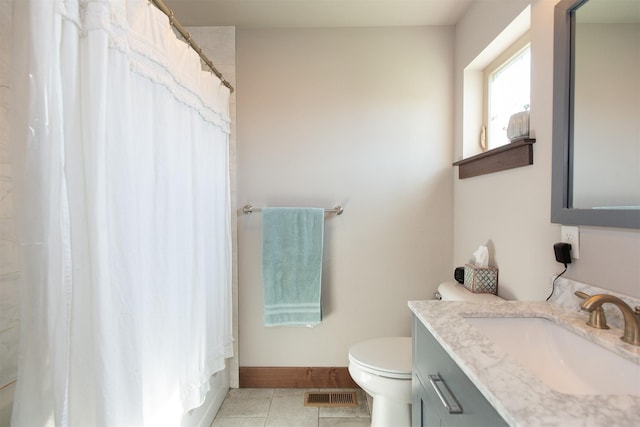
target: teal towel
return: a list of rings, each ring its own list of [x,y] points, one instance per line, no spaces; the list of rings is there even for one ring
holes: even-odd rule
[[[324,220],[324,208],[263,208],[262,213],[263,220],[262,243],[262,265],[264,300],[264,326],[316,326],[322,319],[321,306],[321,284]]]

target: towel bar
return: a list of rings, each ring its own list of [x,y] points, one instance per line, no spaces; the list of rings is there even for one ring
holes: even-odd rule
[[[254,212],[261,212],[263,208],[256,208],[249,204],[243,207],[243,213],[246,214],[250,214]],[[342,214],[344,210],[342,206],[338,205],[337,205],[332,209],[324,209],[325,212],[330,213],[335,213],[336,215],[340,215]]]

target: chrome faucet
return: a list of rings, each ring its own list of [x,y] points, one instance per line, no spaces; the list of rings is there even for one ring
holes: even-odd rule
[[[640,307],[633,309],[621,299],[612,295],[606,294],[598,294],[588,298],[581,304],[581,308],[591,313],[601,307],[605,303],[611,303],[615,305],[621,310],[624,320],[624,332],[621,338],[624,342],[634,345],[640,346]]]

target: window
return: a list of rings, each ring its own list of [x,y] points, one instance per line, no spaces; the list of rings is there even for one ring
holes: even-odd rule
[[[464,179],[526,166],[533,164],[533,146],[535,139],[530,137],[520,138],[516,141],[509,141],[506,132],[511,116],[528,108],[530,101],[530,71],[531,57],[528,32],[531,26],[531,6],[527,5],[515,19],[502,31],[470,62],[464,67],[463,75],[461,147],[456,146],[455,156],[459,159],[452,164],[458,167],[458,178]],[[519,117],[526,119],[527,114],[523,114]],[[491,97],[492,105],[488,105]]]
[[[483,73],[485,89],[484,94],[484,125],[486,129],[485,144],[484,149],[493,149],[508,144],[507,129],[510,117],[514,114],[529,109],[530,99],[530,46],[527,34],[514,43],[485,68]]]

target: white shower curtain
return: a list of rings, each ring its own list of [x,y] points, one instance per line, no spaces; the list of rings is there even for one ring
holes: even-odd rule
[[[202,404],[211,374],[223,369],[231,351],[231,242],[228,147],[229,121],[229,91],[212,73],[202,72],[198,55],[174,35],[166,16],[146,0],[29,0],[29,25],[28,132],[14,141],[25,168],[15,172],[21,176],[21,239],[24,255],[22,295],[20,363],[12,424],[18,426],[177,426],[186,411]]]

